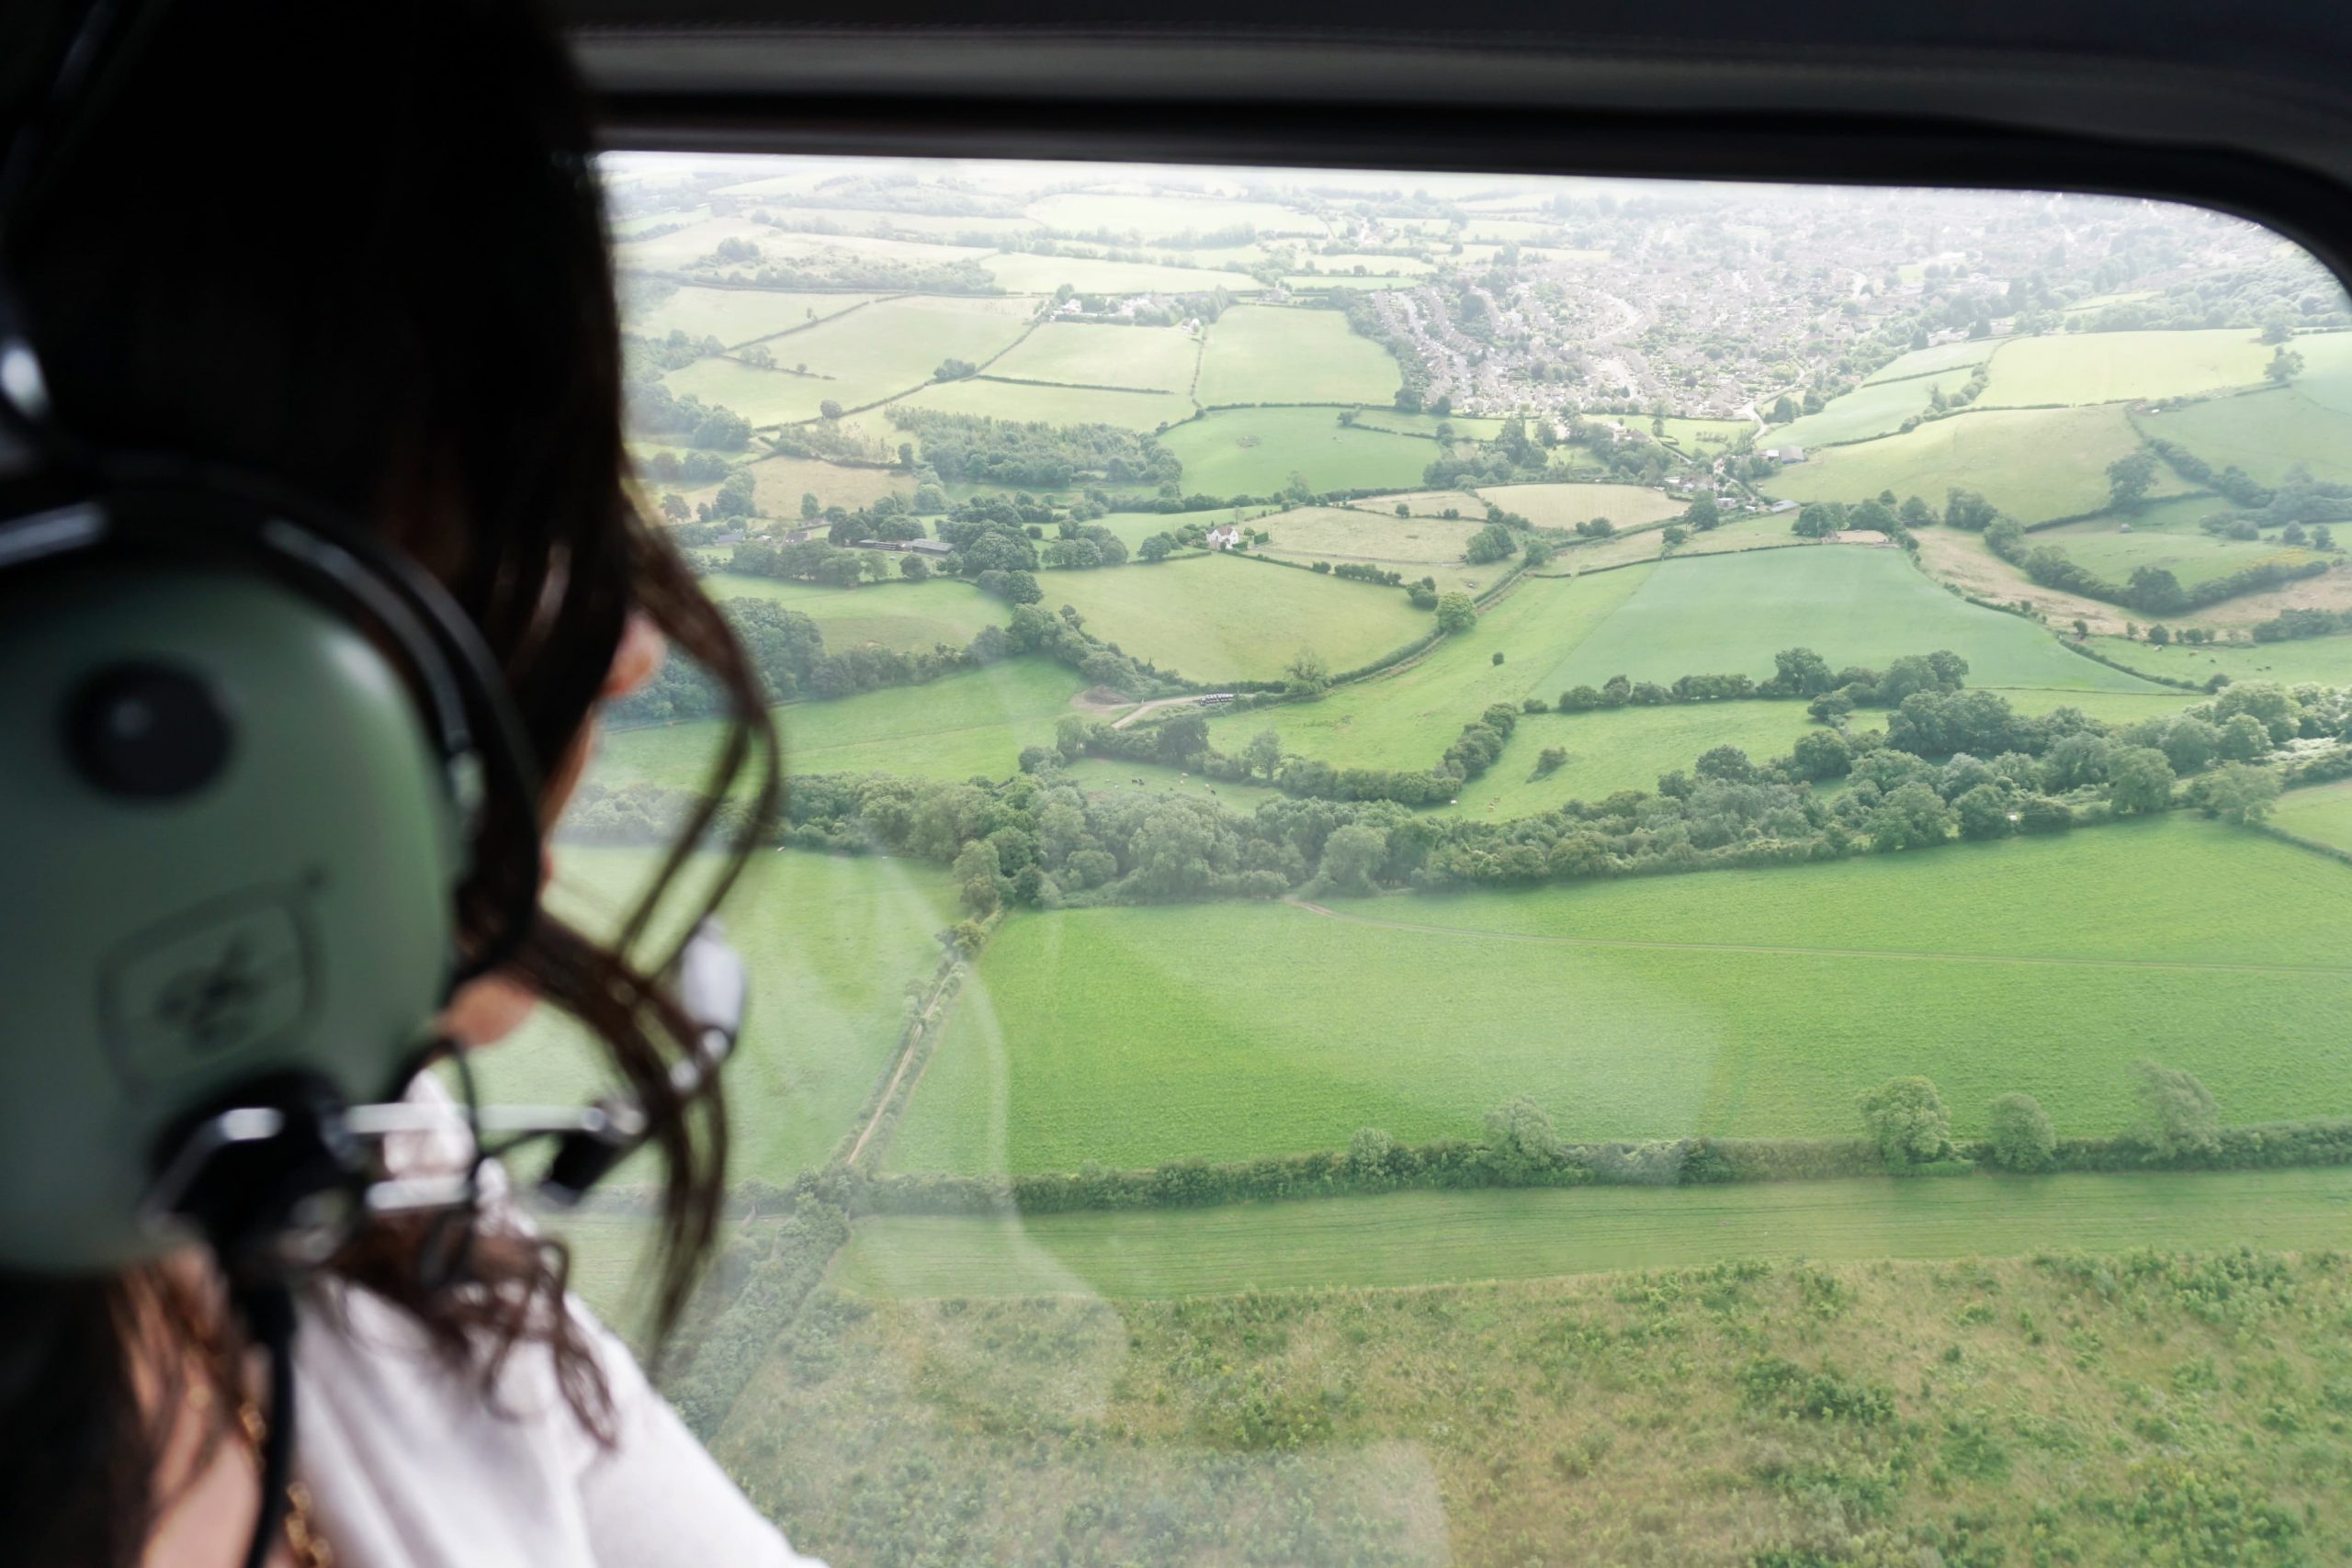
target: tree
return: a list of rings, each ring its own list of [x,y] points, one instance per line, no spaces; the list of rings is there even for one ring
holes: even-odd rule
[[[1208,743],[1208,728],[1206,717],[1196,712],[1187,712],[1165,722],[1159,727],[1155,740],[1155,749],[1160,760],[1171,764],[1182,764],[1204,750]]]
[[[1850,746],[1843,736],[1833,730],[1811,730],[1798,738],[1792,753],[1792,770],[1799,777],[1815,781],[1844,776],[1850,769],[1852,757]]]
[[[986,840],[974,840],[964,846],[953,863],[951,874],[967,908],[977,916],[983,918],[996,910],[1002,896],[999,884],[1001,868],[997,848]]]
[[[805,492],[800,500],[799,513],[803,521],[814,521],[821,514],[822,507],[819,497],[812,492]]]
[[[1897,1170],[1942,1158],[1950,1149],[1950,1115],[1933,1084],[1924,1077],[1898,1077],[1858,1097],[1858,1103],[1868,1134],[1877,1145],[1888,1167]]]
[[[1692,500],[1686,509],[1680,520],[1682,525],[1690,531],[1701,532],[1710,531],[1718,526],[1722,520],[1720,509],[1713,494],[1702,494]]]
[[[1690,530],[1679,525],[1669,525],[1662,530],[1661,538],[1664,550],[1670,551],[1679,547],[1690,538]]]
[[[1403,502],[1397,502],[1394,509],[1395,515],[1400,518],[1408,518],[1410,514],[1409,504]]]
[[[2177,775],[2196,773],[2207,766],[2219,752],[2222,737],[2217,728],[2202,720],[2191,717],[2180,717],[2167,727],[2158,744]]]
[[[1375,891],[1374,874],[1387,855],[1387,836],[1382,829],[1358,822],[1338,829],[1328,837],[1317,872],[1326,891],[1341,894],[1365,895]]]
[[[970,378],[978,373],[978,367],[971,362],[958,358],[951,357],[945,359],[933,371],[934,381],[948,381]]]
[[[933,573],[927,561],[920,556],[907,555],[900,560],[899,572],[907,581],[918,582],[928,580]]]
[[[820,417],[829,422],[836,422],[842,418],[844,412],[842,405],[834,399],[821,400],[820,407]]]
[[[1793,423],[1798,416],[1797,407],[1791,398],[1784,394],[1776,400],[1770,412],[1769,420],[1771,424],[1784,424]]]
[[[1497,1173],[1508,1180],[1525,1180],[1557,1169],[1567,1153],[1551,1116],[1532,1100],[1522,1095],[1490,1110],[1485,1119],[1488,1156]]]
[[[2153,452],[2142,447],[2110,464],[2107,469],[2109,479],[2111,505],[2120,510],[2132,513],[2139,512],[2156,477],[2156,458]]]
[[[1702,753],[1693,764],[1693,771],[1702,777],[1738,784],[1753,783],[1756,778],[1756,769],[1745,750],[1727,744],[1714,747]]]
[[[2015,1091],[1994,1100],[1987,1113],[1987,1142],[1992,1161],[2006,1169],[2023,1173],[2047,1168],[2055,1152],[2056,1139],[2050,1119],[2033,1096]]]
[[[1804,507],[1792,526],[1792,532],[1798,536],[1815,539],[1825,539],[1839,531],[1843,521],[1827,503],[1815,502]]]
[[[1477,614],[1474,602],[1466,592],[1453,591],[1440,595],[1435,612],[1437,624],[1441,630],[1452,634],[1465,632],[1476,625]]]
[[[1284,666],[1290,694],[1300,697],[1318,697],[1329,688],[1331,679],[1328,662],[1317,650],[1303,647]]]
[[[1501,524],[1488,524],[1472,536],[1466,543],[1463,558],[1468,564],[1484,564],[1506,558],[1516,552],[1517,547],[1510,531]]]
[[[2274,354],[2264,368],[2265,378],[2275,385],[2285,386],[2305,367],[2304,357],[2297,351],[2281,346],[2274,349]]]
[[[2125,747],[2111,752],[2107,765],[2108,799],[2119,814],[2159,812],[2169,807],[2176,773],[2163,752],[2149,747]]]
[[[1170,534],[1164,531],[1148,536],[1140,545],[1137,552],[1140,559],[1146,562],[1158,562],[1164,559],[1178,547],[1176,539]]]
[[[2272,742],[2268,731],[2261,720],[2251,714],[2242,712],[2233,716],[2222,728],[2218,751],[2222,758],[2234,761],[2251,761],[2266,754],[2271,748]]]
[[[1249,741],[1243,754],[1245,766],[1261,775],[1271,785],[1283,759],[1283,748],[1279,733],[1271,727],[1259,730]]]
[[[2277,775],[2269,770],[2244,762],[2229,762],[2192,785],[2188,797],[2203,815],[2245,826],[2264,821],[2274,808],[2281,789]]]
[[[1905,500],[1898,510],[1899,522],[1907,529],[1916,529],[1935,525],[1937,518],[1932,509],[1919,495],[1914,494]]]
[[[2136,1093],[2150,1139],[2159,1153],[2168,1157],[2211,1154],[2218,1147],[2219,1107],[2212,1095],[2192,1073],[2143,1059],[2135,1064]]]
[[[1949,839],[1957,817],[1928,784],[1916,782],[1902,785],[1887,795],[1872,811],[1867,824],[1873,847],[1881,852],[1939,844]]]
[[[1983,531],[1999,515],[1998,512],[1980,492],[1955,487],[1950,490],[1944,521],[1947,526],[1972,531]]]
[[[2005,837],[2017,830],[2007,792],[1996,784],[1988,783],[1978,784],[1961,793],[1952,801],[1962,838],[1978,840]]]
[[[2284,317],[2273,317],[2265,322],[2258,340],[2264,345],[2280,344],[2290,341],[2293,335],[2293,327],[2290,320]]]

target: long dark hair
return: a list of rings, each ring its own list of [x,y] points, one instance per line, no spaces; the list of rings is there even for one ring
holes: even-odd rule
[[[559,39],[523,0],[420,0],[353,7],[275,0],[132,6],[80,113],[6,237],[9,265],[45,358],[60,418],[82,437],[249,467],[379,528],[447,583],[495,651],[542,765],[552,765],[582,734],[629,613],[644,614],[727,692],[733,712],[704,802],[619,941],[607,947],[542,916],[508,972],[584,1024],[650,1111],[665,1168],[656,1333],[675,1322],[716,1229],[727,1140],[721,1102],[679,1103],[668,1074],[693,1031],[628,951],[732,785],[752,801],[710,901],[722,897],[775,805],[778,762],[758,682],[720,615],[635,502],[621,433],[622,368],[605,225],[585,96]],[[155,1467],[184,1375],[231,1385],[237,1349],[225,1326],[166,1275],[63,1283],[0,1279],[0,1515],[32,1562],[135,1562],[156,1514]],[[593,1359],[560,1311],[565,1256],[549,1243],[481,1237],[464,1289],[431,1288],[420,1280],[417,1231],[379,1226],[338,1260],[342,1273],[408,1307],[448,1357],[490,1375],[517,1344],[547,1340],[576,1415],[601,1436],[610,1414]],[[50,39],[18,39],[14,60],[53,59],[73,6]],[[494,904],[490,889],[470,889],[460,918]],[[20,111],[40,84],[18,81],[9,103]]]

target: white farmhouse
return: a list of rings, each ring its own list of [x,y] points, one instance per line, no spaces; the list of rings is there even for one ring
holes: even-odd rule
[[[1206,535],[1206,542],[1209,547],[1216,549],[1232,549],[1239,544],[1241,534],[1238,526],[1227,525],[1212,528]]]

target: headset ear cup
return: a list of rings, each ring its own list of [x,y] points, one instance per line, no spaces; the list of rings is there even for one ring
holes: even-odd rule
[[[301,1074],[350,1101],[383,1096],[429,1032],[450,986],[462,836],[437,750],[403,673],[371,637],[316,602],[250,571],[97,557],[0,582],[0,834],[13,899],[39,915],[0,949],[0,986],[11,998],[10,1050],[0,1052],[0,1264],[42,1270],[116,1267],[157,1247],[136,1218],[163,1140],[198,1110],[234,1102],[241,1085]],[[77,758],[72,729],[128,710],[89,694],[154,689],[107,678],[123,670],[159,670],[206,694],[230,734],[224,760],[195,785],[162,795],[108,788]]]

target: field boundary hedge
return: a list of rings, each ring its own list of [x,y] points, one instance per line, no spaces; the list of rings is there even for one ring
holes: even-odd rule
[[[1606,1186],[1703,1186],[1870,1177],[1961,1177],[1994,1168],[1988,1140],[1956,1141],[1952,1158],[1906,1169],[1892,1169],[1869,1139],[1685,1139],[1563,1145],[1547,1159],[1461,1139],[1400,1145],[1374,1134],[1360,1134],[1351,1148],[1219,1164],[1180,1158],[1138,1170],[1085,1167],[1077,1171],[978,1177],[913,1172],[868,1178],[850,1198],[854,1214],[1023,1214],[1215,1206],[1241,1202],[1364,1195],[1407,1190]],[[2327,1118],[2222,1129],[2205,1150],[2170,1154],[2139,1134],[2058,1139],[2045,1172],[2217,1171],[2352,1166],[2352,1118]]]
[[[2249,822],[2245,825],[2265,836],[2346,865],[2352,865],[2352,852],[2297,834],[2267,822]]]
[[[2167,676],[2153,674],[2127,665],[2081,644],[2061,637],[2061,645],[2084,657],[2122,672],[2168,687],[2189,692],[2205,693],[2209,689],[2201,683]]]

